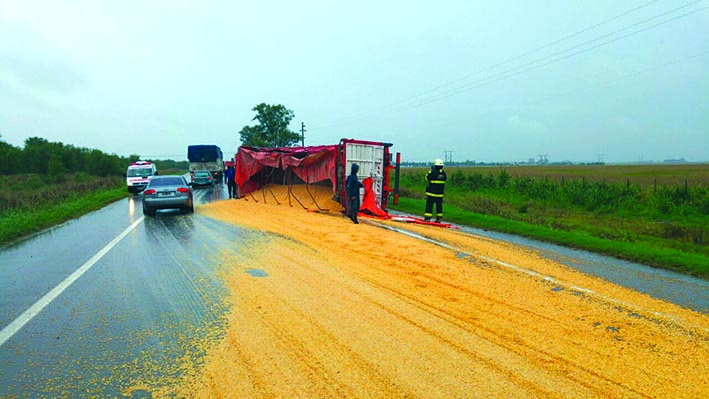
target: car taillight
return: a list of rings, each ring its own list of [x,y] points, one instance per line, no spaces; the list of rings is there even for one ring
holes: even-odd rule
[[[154,189],[148,189],[143,192],[145,196],[146,195],[152,195],[156,193],[156,190]]]
[[[178,190],[176,191],[183,193],[188,193],[189,191],[189,189],[188,188],[180,187],[176,189]]]

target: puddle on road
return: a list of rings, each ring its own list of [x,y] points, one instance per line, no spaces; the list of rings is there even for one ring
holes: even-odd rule
[[[262,269],[249,269],[245,270],[245,272],[253,277],[261,278],[262,277],[267,277],[268,275],[268,273]]]
[[[578,272],[542,257],[539,252],[430,226],[408,226],[409,234],[394,234],[366,223],[354,226],[337,213],[313,215],[282,200],[279,207],[271,198],[258,194],[235,201],[222,201],[199,208],[201,215],[260,232],[265,237],[248,246],[244,257],[223,260],[232,270],[223,277],[232,294],[227,333],[204,359],[202,374],[191,375],[175,390],[196,398],[232,397],[466,397],[473,391],[482,396],[506,396],[621,397],[642,394],[660,397],[696,396],[707,385],[701,364],[706,358],[706,317]],[[332,198],[330,187],[322,187],[323,199]],[[271,189],[281,199],[287,188]],[[535,376],[533,383],[523,377],[517,381],[515,376]],[[392,374],[382,375],[381,370],[397,370]],[[429,240],[411,240],[424,234]],[[693,382],[685,385],[673,383],[681,380]],[[627,314],[641,314],[629,321]],[[677,369],[679,361],[688,366]]]
[[[707,314],[709,313],[709,281],[675,272],[651,267],[585,251],[532,240],[508,234],[488,231],[463,226],[461,230],[468,233],[523,246],[537,251],[542,256],[588,274],[596,276],[623,286],[631,288],[643,293]]]
[[[461,226],[461,231],[473,235],[484,237],[525,247],[533,250],[543,257],[580,271],[638,291],[705,314],[709,314],[709,281],[699,278],[675,272],[626,261],[582,250],[574,249],[517,236],[510,234],[484,230],[465,226]],[[455,255],[460,259],[467,258],[466,253],[460,252]],[[395,215],[402,213],[391,211]]]

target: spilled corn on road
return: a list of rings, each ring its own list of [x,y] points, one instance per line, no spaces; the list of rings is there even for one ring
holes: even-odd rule
[[[274,189],[238,200],[215,202],[199,207],[197,213],[228,223],[265,232],[242,248],[239,256],[223,249],[219,274],[228,291],[227,329],[209,345],[202,363],[176,383],[142,387],[153,392],[153,397],[236,398],[571,398],[700,398],[709,394],[709,319],[703,315],[583,274],[543,258],[528,250],[448,229],[373,220],[357,225],[342,217],[328,190],[314,194],[314,203],[305,192],[294,193],[308,209],[327,208],[320,212],[307,212],[283,190]],[[390,230],[386,227],[406,230],[407,234]]]

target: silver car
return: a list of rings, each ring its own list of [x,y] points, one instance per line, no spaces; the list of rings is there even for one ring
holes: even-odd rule
[[[153,176],[142,194],[143,214],[149,216],[154,216],[157,210],[166,209],[179,209],[184,212],[190,213],[194,212],[192,189],[183,176],[177,175],[166,175],[164,176]]]
[[[214,186],[214,179],[209,171],[195,171],[192,176],[192,187],[201,186]]]

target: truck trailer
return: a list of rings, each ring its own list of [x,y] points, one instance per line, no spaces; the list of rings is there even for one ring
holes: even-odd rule
[[[188,148],[188,156],[190,171],[192,173],[198,171],[209,171],[217,182],[221,182],[223,178],[223,172],[224,168],[222,151],[220,147],[216,145],[190,145]]]
[[[236,162],[236,182],[240,197],[270,184],[315,184],[331,187],[333,191],[333,198],[342,205],[343,209],[347,209],[346,179],[351,169],[352,162],[360,165],[358,177],[365,187],[361,191],[360,211],[379,216],[384,216],[390,200],[399,194],[395,179],[393,186],[391,181],[399,167],[399,157],[397,153],[397,163],[393,161],[389,143],[351,139],[342,139],[337,145],[276,148],[267,148],[240,146],[235,156]]]

